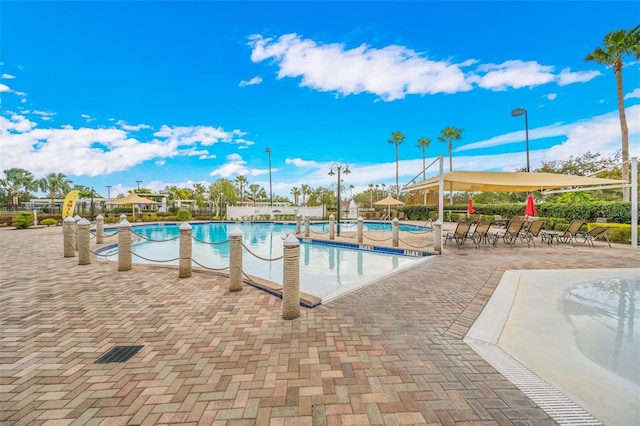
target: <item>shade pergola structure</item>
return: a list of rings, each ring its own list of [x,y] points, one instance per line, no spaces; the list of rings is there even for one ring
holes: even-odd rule
[[[443,174],[444,190],[475,192],[527,192],[551,190],[570,187],[576,190],[585,189],[603,189],[620,188],[626,184],[624,180],[609,179],[590,177],[549,173],[521,172],[494,172],[472,171],[454,171]],[[405,186],[403,190],[409,191],[429,189],[437,191],[439,184],[439,176]]]
[[[373,203],[374,205],[381,206],[387,206],[388,208],[388,215],[390,219],[390,210],[391,206],[394,206],[403,205],[404,203],[398,200],[397,200],[390,195],[387,196],[387,197],[383,199]]]
[[[637,249],[637,219],[638,200],[637,191],[637,157],[631,158],[631,183],[621,180],[538,172],[495,172],[473,171],[454,171],[446,173],[442,173],[442,154],[439,158],[441,176],[436,176],[432,178],[404,186],[403,191],[425,190],[423,189],[477,192],[528,192],[539,191],[543,193],[622,188],[631,186],[631,247]],[[442,203],[440,203],[439,212],[439,220],[442,221]]]
[[[106,204],[119,205],[132,205],[134,210],[133,213],[135,217],[135,205],[146,204],[159,204],[159,202],[143,197],[142,197],[135,193],[131,193],[125,197],[118,199],[110,201]]]

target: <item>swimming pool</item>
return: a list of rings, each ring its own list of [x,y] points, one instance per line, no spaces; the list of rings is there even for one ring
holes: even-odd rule
[[[396,249],[385,249],[381,252],[372,251],[371,246],[363,246],[364,250],[357,250],[355,244],[342,244],[334,242],[322,242],[304,239],[300,241],[300,291],[326,300],[354,289],[364,284],[423,259],[426,253],[405,251]],[[230,231],[237,227],[243,234],[243,243],[255,255],[268,259],[280,258],[283,253],[283,239],[288,233],[295,232],[295,224],[263,222],[241,223],[214,223],[193,223],[192,225],[194,266],[219,269],[229,267],[229,243],[217,244],[228,240]],[[179,224],[160,224],[158,225],[144,225],[131,227],[134,233],[156,241],[152,242],[141,239],[133,245],[133,263],[177,265],[178,260],[164,261],[178,258],[179,240],[174,238],[179,234]],[[258,259],[243,249],[243,270],[247,274],[259,277],[279,284],[283,283],[283,260],[267,261]],[[102,253],[110,260],[117,261],[117,247],[112,246]]]
[[[380,231],[384,231],[391,232],[393,229],[391,222],[367,222],[363,221],[363,232]],[[403,224],[399,224],[399,231],[418,232],[429,232],[431,229],[422,226]],[[340,230],[343,232],[357,232],[358,221],[340,221]],[[317,232],[329,232],[329,222],[310,222],[310,231]],[[304,223],[301,225],[304,230]]]
[[[496,290],[465,338],[466,342],[561,424],[590,424],[587,417],[570,406],[574,403],[604,424],[635,424],[640,416],[638,397],[640,388],[640,312],[640,268],[615,269],[506,271]],[[543,383],[536,382],[536,378],[543,378]]]

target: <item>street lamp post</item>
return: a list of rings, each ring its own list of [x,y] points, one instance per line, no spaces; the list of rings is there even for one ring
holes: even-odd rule
[[[268,153],[269,173],[269,177],[270,197],[270,206],[273,207],[273,203],[272,184],[272,178],[271,159],[271,148],[268,147],[264,150]]]
[[[112,187],[111,185],[107,185],[106,187],[108,191],[108,195],[107,208],[109,211],[110,207],[110,191]]]
[[[513,110],[512,111],[511,115],[514,117],[520,116],[524,114],[525,118],[525,127],[526,147],[526,172],[530,172],[529,148],[528,123],[528,112],[525,108],[521,107]]]
[[[341,205],[341,171],[348,175],[350,172],[348,164],[345,162],[341,162],[339,163],[335,162],[330,165],[330,170],[328,174],[331,176],[335,175],[337,170],[337,235],[340,236]]]
[[[140,191],[140,183],[143,181],[139,180],[136,180],[137,184],[137,189],[139,193]]]
[[[219,193],[220,197],[220,204],[219,202],[220,206],[219,213],[220,220],[222,220],[222,201],[223,193],[221,192]]]

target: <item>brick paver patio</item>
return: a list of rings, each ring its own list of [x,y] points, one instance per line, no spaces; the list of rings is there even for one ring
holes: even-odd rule
[[[69,424],[302,425],[512,424],[529,425],[554,424],[553,420],[465,344],[462,338],[487,301],[505,269],[623,268],[637,267],[640,253],[627,247],[553,245],[484,248],[446,246],[443,256],[436,256],[315,309],[302,309],[302,317],[292,321],[281,320],[281,300],[247,285],[240,293],[229,293],[227,277],[196,271],[191,278],[179,279],[177,269],[135,265],[132,271],[118,272],[115,263],[95,262],[80,267],[77,257],[64,259],[61,227],[22,230],[0,229],[0,405],[0,424],[65,425]],[[115,345],[144,345],[141,351],[126,363],[96,364],[95,360]]]

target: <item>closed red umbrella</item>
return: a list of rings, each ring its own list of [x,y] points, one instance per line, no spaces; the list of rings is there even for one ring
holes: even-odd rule
[[[473,204],[473,200],[471,196],[471,194],[468,199],[468,214],[473,214],[474,212]]]
[[[537,212],[534,202],[533,195],[529,193],[527,200],[525,211],[525,216],[534,216],[538,213]]]

